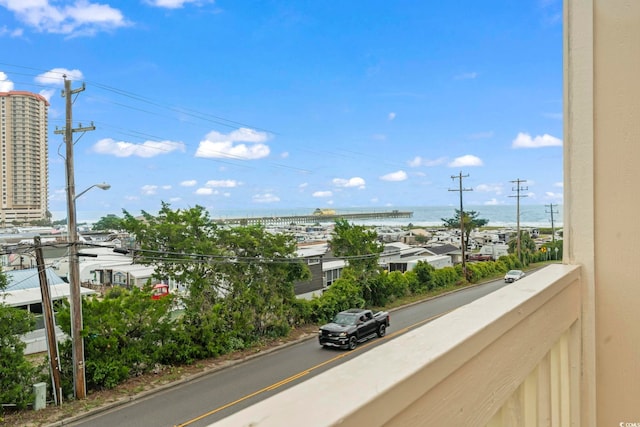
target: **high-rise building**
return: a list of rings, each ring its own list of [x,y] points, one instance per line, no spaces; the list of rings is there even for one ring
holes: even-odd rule
[[[0,92],[0,159],[1,163],[0,186],[0,227],[11,225],[25,225],[31,222],[46,219],[48,215],[48,113],[49,103],[43,96],[25,91]]]

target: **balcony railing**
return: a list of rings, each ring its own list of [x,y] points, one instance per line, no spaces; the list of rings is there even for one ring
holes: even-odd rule
[[[315,426],[499,426],[580,425],[581,319],[581,287],[579,266],[551,265],[514,283],[375,348],[328,371],[218,422],[216,426],[253,426],[257,427],[294,425]]]

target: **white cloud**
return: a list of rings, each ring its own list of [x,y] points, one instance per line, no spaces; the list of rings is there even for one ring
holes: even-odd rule
[[[385,141],[387,137],[386,136],[385,134],[373,134],[372,137],[372,139],[380,141]]]
[[[64,68],[54,68],[50,70],[35,77],[36,82],[44,85],[53,86],[58,86],[62,87],[64,84],[64,80],[63,76],[66,76],[67,79],[73,81],[80,81],[84,79],[83,73],[77,69],[72,70]]]
[[[228,158],[244,160],[252,160],[267,157],[270,153],[269,147],[263,143],[270,139],[269,135],[264,132],[259,132],[252,129],[245,128],[241,128],[227,134],[223,134],[216,131],[210,132],[200,144],[195,155],[196,157],[211,158]],[[250,143],[251,145],[245,144]]]
[[[505,203],[503,202],[501,202],[496,199],[497,198],[493,198],[489,200],[484,202],[484,205],[490,206],[495,205],[501,205]]]
[[[252,197],[252,200],[257,203],[270,203],[279,202],[280,198],[277,196],[271,193],[266,193],[262,194],[257,194]]]
[[[187,4],[199,4],[207,1],[203,0],[147,0],[147,3],[152,6],[169,9],[176,9],[184,7]],[[210,0],[211,4],[214,0]]]
[[[289,157],[289,152],[285,152],[287,151],[283,152],[280,155],[280,157],[284,159]]]
[[[201,195],[206,196],[218,194],[218,191],[213,189],[214,188],[208,188],[200,187],[202,188],[198,188],[195,192],[196,195]]]
[[[107,31],[129,25],[121,11],[105,4],[93,3],[87,0],[79,0],[73,3],[60,4],[51,0],[2,0],[1,4],[8,10],[14,13],[17,19],[26,25],[40,32],[70,35],[74,36],[83,35],[92,35],[100,31]]]
[[[386,181],[397,182],[406,180],[408,177],[405,171],[401,170],[395,172],[389,173],[380,177],[381,180]]]
[[[422,166],[431,167],[440,165],[446,163],[446,158],[442,157],[437,159],[426,159],[419,156],[417,156],[413,159],[408,161],[407,164],[411,167],[418,167]]]
[[[501,184],[480,184],[474,188],[475,191],[482,192],[492,192],[498,194],[502,194],[503,189],[503,185]]]
[[[339,178],[335,178],[331,181],[335,186],[347,188],[356,187],[360,189],[364,189],[366,184],[365,180],[360,177],[354,177],[347,179]]]
[[[215,188],[233,188],[238,186],[239,184],[237,181],[233,180],[209,180],[206,184],[205,183],[206,187]]]
[[[6,27],[7,26],[4,26],[0,27],[0,37],[7,35],[12,38],[17,38],[22,36],[24,32],[24,30],[20,28],[17,28],[12,30]]]
[[[563,193],[546,192],[545,195],[546,199],[561,200],[563,199]]]
[[[164,190],[169,190],[173,187],[170,185],[163,185],[161,188]]]
[[[141,189],[142,193],[146,195],[154,195],[157,193],[158,187],[157,185],[143,185]]]
[[[393,121],[396,117],[396,113],[394,112],[390,112],[388,115],[388,119],[389,121]]]
[[[185,180],[180,183],[181,186],[188,187],[192,187],[198,184],[196,180]]]
[[[422,163],[422,159],[420,156],[416,156],[414,159],[410,160],[407,162],[410,167],[419,167]]]
[[[121,141],[115,141],[110,138],[106,138],[97,142],[93,147],[93,151],[99,154],[113,155],[117,157],[127,157],[136,156],[146,158],[152,157],[163,154],[167,154],[176,151],[185,152],[185,146],[183,142],[163,141],[158,142],[154,141],[147,141],[141,144],[137,144]]]
[[[182,198],[180,197],[171,197],[169,200],[170,203],[176,203],[182,200]]]
[[[332,197],[333,195],[332,191],[317,191],[312,194],[312,197],[321,198],[323,198]]]
[[[57,87],[64,87],[64,77],[71,81],[80,81],[84,79],[83,73],[77,69],[72,70],[64,68],[54,68],[48,71],[39,75],[35,78],[36,82],[43,85]],[[40,91],[40,95],[49,101],[50,101],[52,96],[57,93],[57,89],[49,88],[45,88]]]
[[[466,155],[457,158],[448,164],[449,167],[457,167],[478,166],[483,166],[483,161],[476,156],[472,155]]]
[[[520,132],[517,136],[512,142],[512,148],[535,148],[557,146],[562,146],[562,140],[547,134],[541,136],[537,136],[533,138],[529,134]]]
[[[306,181],[305,183],[301,183],[299,186],[300,189],[304,189],[304,188],[308,187],[309,184]]]
[[[558,187],[563,188],[563,182],[557,182],[553,184],[554,187]]]
[[[14,88],[14,83],[10,80],[9,80],[7,75],[3,72],[0,72],[0,92],[8,92],[13,90]]]
[[[42,96],[48,101],[51,101],[52,96],[58,91],[54,89],[43,89],[38,93]]]

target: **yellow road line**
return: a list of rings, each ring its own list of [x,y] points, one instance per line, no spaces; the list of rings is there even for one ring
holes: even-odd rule
[[[367,348],[382,339],[389,339],[404,333],[414,328],[433,320],[446,314],[454,310],[450,310],[446,312],[421,321],[380,338],[374,341],[370,341],[359,346],[354,350],[340,354],[319,364],[266,387],[244,396],[240,398],[185,422],[177,425],[174,427],[182,427],[187,426],[212,415],[246,400],[263,393],[274,390],[305,376],[313,371],[325,366],[338,360],[353,354],[357,351]]]

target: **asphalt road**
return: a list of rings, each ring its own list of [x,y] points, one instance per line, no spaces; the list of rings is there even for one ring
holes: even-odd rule
[[[389,340],[436,317],[475,300],[504,286],[503,279],[469,288],[400,309],[391,312],[391,325],[384,338],[376,338],[361,344],[353,351],[322,349],[315,338],[300,342],[198,378],[193,380],[110,409],[67,425],[99,427],[126,426],[206,426],[231,414],[327,370],[378,345],[382,345]]]

